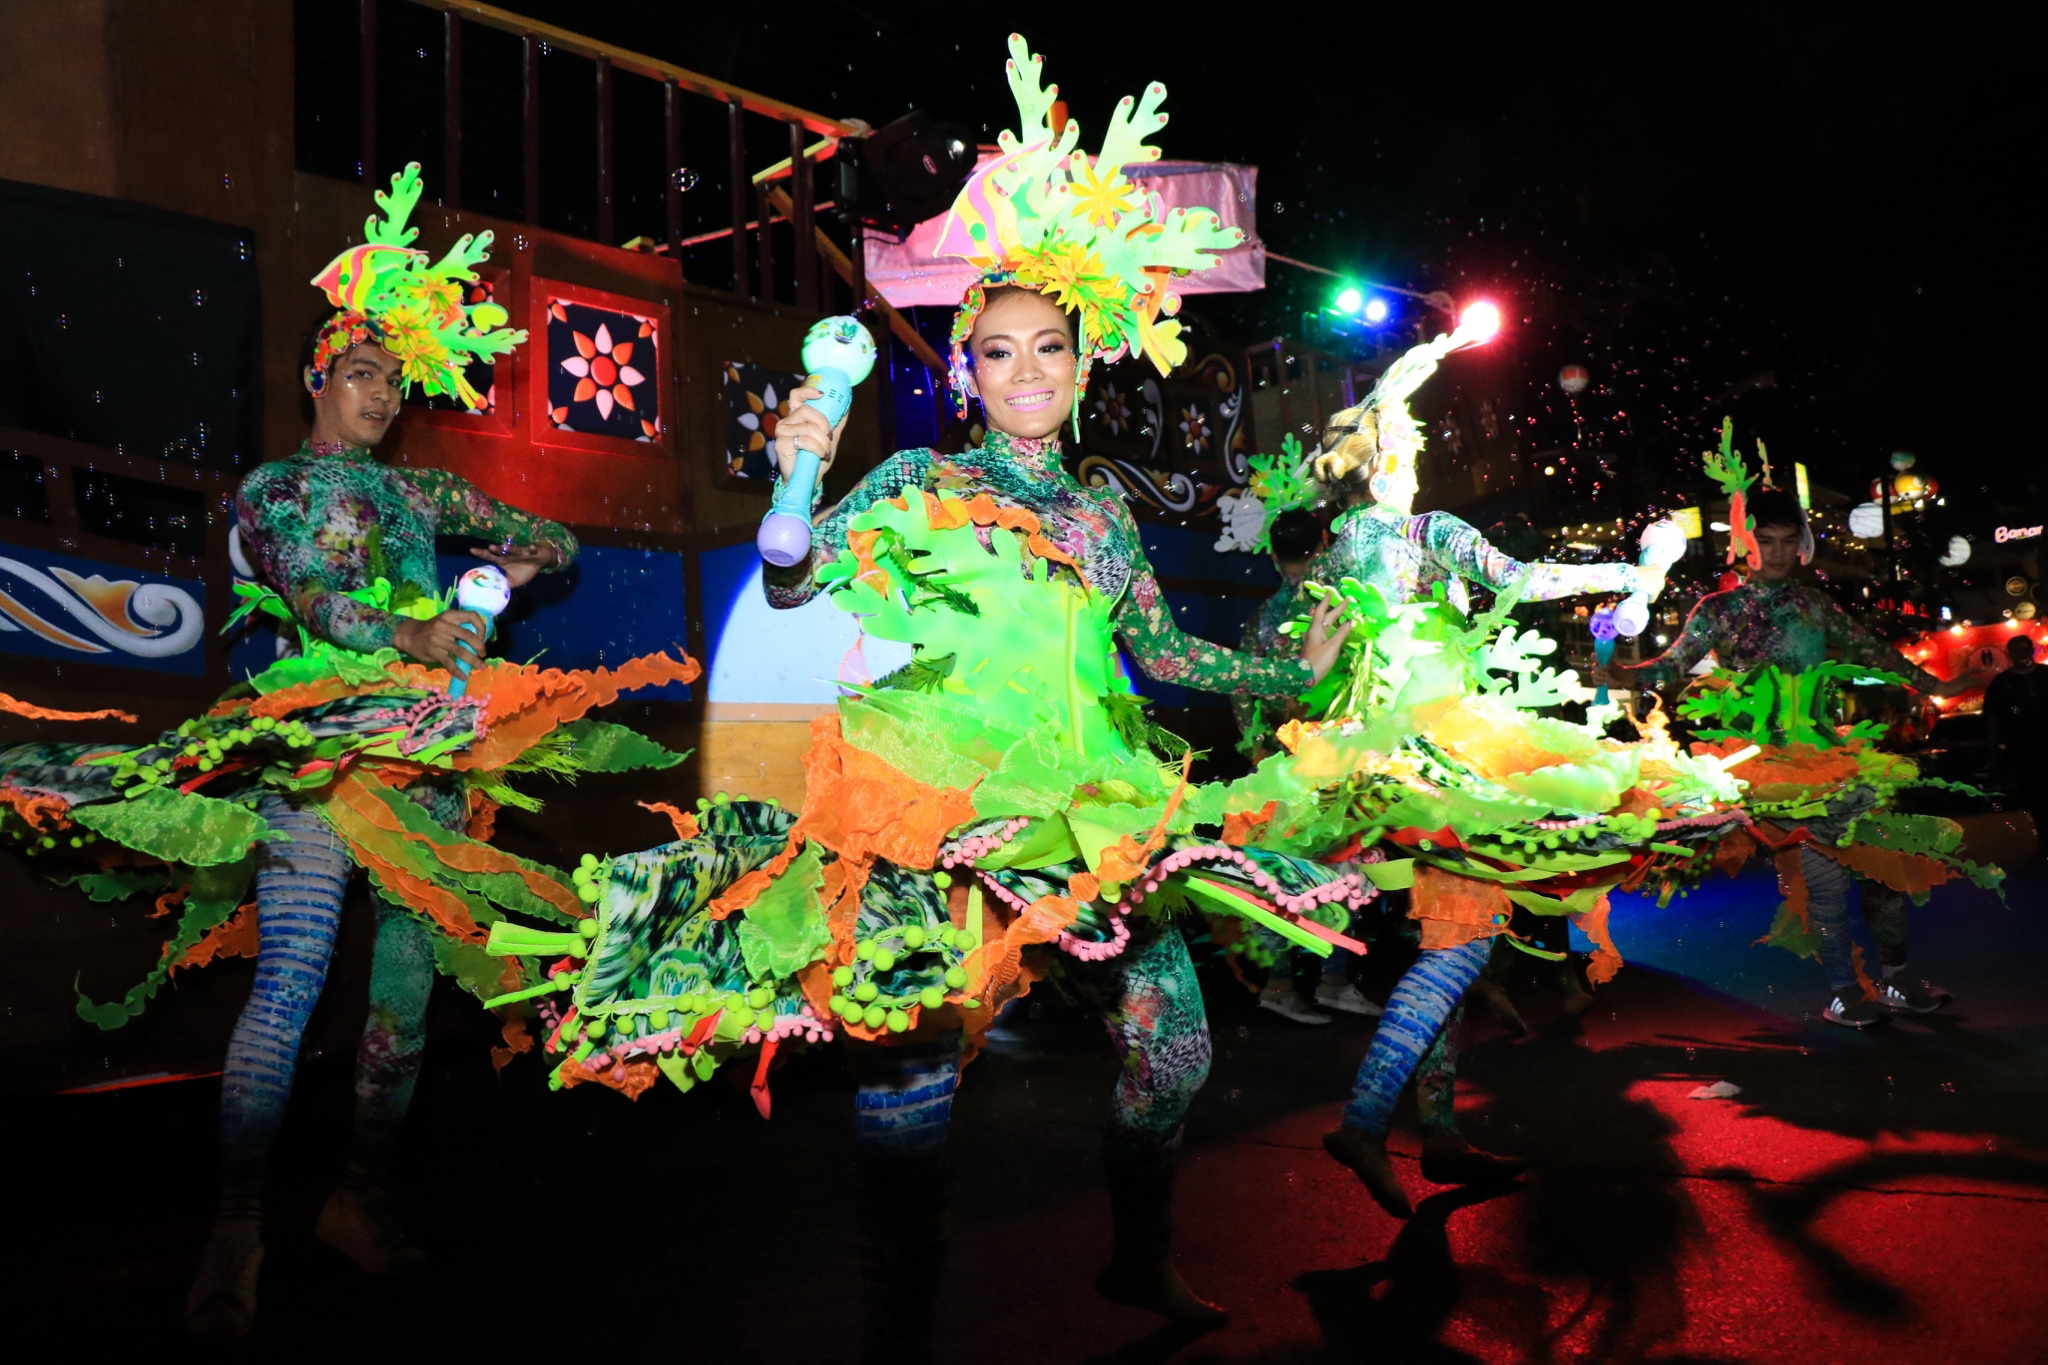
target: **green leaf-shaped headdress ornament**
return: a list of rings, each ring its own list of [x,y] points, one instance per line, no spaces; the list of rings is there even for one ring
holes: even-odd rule
[[[341,253],[311,281],[339,311],[324,324],[316,341],[313,371],[322,378],[333,360],[364,340],[380,344],[400,361],[406,386],[419,381],[427,393],[451,395],[473,409],[484,401],[463,375],[468,363],[505,354],[527,339],[526,331],[505,329],[510,314],[494,302],[468,302],[465,286],[478,280],[474,267],[487,259],[493,233],[462,236],[438,262],[410,245],[419,233],[406,223],[422,192],[418,162],[392,177],[391,190],[373,195],[379,211],[365,221],[365,242]]]
[[[1213,209],[1165,209],[1159,196],[1128,179],[1125,169],[1159,160],[1160,150],[1145,141],[1166,125],[1164,86],[1155,82],[1136,100],[1126,95],[1117,106],[1099,151],[1092,157],[1078,149],[1081,130],[1071,119],[1056,131],[1050,120],[1059,87],[1041,84],[1042,60],[1014,33],[1005,70],[1020,113],[1019,131],[999,134],[1000,155],[970,176],[949,213],[934,253],[968,260],[982,272],[963,300],[952,329],[950,367],[958,410],[965,416],[966,343],[991,286],[1013,284],[1042,292],[1075,316],[1082,389],[1092,362],[1143,353],[1164,376],[1186,358],[1172,280],[1214,265],[1213,254],[1241,243],[1241,231],[1225,227]]]

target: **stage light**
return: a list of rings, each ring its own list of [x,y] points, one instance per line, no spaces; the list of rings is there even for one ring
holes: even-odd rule
[[[1373,298],[1365,302],[1363,310],[1363,316],[1368,323],[1377,324],[1385,321],[1389,315],[1389,307],[1383,299]]]
[[[1335,307],[1338,312],[1348,316],[1356,316],[1366,305],[1366,300],[1361,290],[1355,286],[1346,285],[1336,296]]]
[[[1470,333],[1475,343],[1489,341],[1498,333],[1501,323],[1499,310],[1489,302],[1481,301],[1469,305],[1461,314],[1458,331]]]

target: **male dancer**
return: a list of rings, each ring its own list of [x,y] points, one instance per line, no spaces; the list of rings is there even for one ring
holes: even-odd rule
[[[293,456],[252,470],[237,494],[237,533],[256,575],[283,597],[304,630],[345,648],[368,653],[387,647],[420,662],[464,673],[475,663],[486,623],[474,613],[453,609],[425,621],[380,610],[347,595],[384,577],[402,592],[438,593],[435,535],[473,535],[492,543],[472,553],[500,567],[515,587],[572,561],[578,545],[568,530],[493,500],[465,480],[440,470],[382,466],[371,454],[399,415],[404,369],[373,318],[344,308],[318,331],[302,377],[315,413],[308,441]],[[343,843],[323,818],[305,806],[272,795],[258,809],[272,828],[290,837],[261,847],[257,875],[259,951],[255,983],[230,1042],[223,1078],[220,1201],[214,1230],[186,1305],[185,1324],[195,1334],[239,1337],[250,1330],[263,1251],[260,1223],[265,1162],[281,1122],[304,1028],[327,974],[351,863]],[[410,1103],[424,1039],[422,1022],[435,967],[429,931],[415,913],[375,893],[377,921],[369,1015],[358,1052],[355,1128],[345,1178],[318,1216],[317,1234],[372,1275],[415,1269],[425,1258],[392,1218],[380,1179]],[[466,798],[459,783],[421,779],[409,793],[445,827],[459,830],[466,819]]]
[[[1816,587],[1793,580],[1793,570],[1811,558],[1811,533],[1804,510],[1791,494],[1767,488],[1748,501],[1760,563],[1742,585],[1701,598],[1682,633],[1663,655],[1635,666],[1613,666],[1606,672],[1617,685],[1665,689],[1682,682],[1711,651],[1722,668],[1743,672],[1769,663],[1789,672],[1816,667],[1832,654],[1871,668],[1904,675],[1914,689],[1935,696],[1955,695],[1975,684],[1974,674],[1944,682],[1910,663]],[[1899,892],[1865,881],[1861,910],[1879,949],[1882,973],[1874,1000],[1859,986],[1847,913],[1848,869],[1803,845],[1799,860],[1809,894],[1808,917],[1820,939],[1819,956],[1832,995],[1822,1017],[1859,1030],[1889,1019],[1888,1010],[1928,1014],[1948,1002],[1948,993],[1906,974],[1906,902]]]
[[[1283,582],[1246,623],[1240,646],[1245,653],[1261,656],[1298,653],[1297,645],[1279,632],[1282,624],[1310,609],[1301,589],[1326,538],[1312,512],[1294,507],[1275,516],[1267,533],[1272,561]],[[1282,946],[1259,1000],[1260,1007],[1303,1025],[1325,1025],[1332,1021],[1324,1008],[1376,1018],[1381,1007],[1363,996],[1348,978],[1349,953],[1339,948],[1323,961],[1313,1003],[1303,999],[1288,964],[1298,956]],[[1273,751],[1273,735],[1279,725],[1301,716],[1302,710],[1297,698],[1232,696],[1232,708],[1241,733],[1240,747],[1255,763]]]

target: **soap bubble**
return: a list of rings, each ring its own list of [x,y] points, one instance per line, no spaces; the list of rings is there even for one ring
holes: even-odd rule
[[[697,187],[701,179],[699,172],[692,167],[677,167],[672,173],[672,180],[678,191],[686,193]]]

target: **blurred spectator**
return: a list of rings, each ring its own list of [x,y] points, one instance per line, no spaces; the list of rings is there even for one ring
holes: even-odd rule
[[[2006,646],[2011,666],[1996,676],[1986,688],[1983,708],[1994,753],[1994,777],[2006,794],[2032,814],[2038,833],[2043,823],[2044,807],[2048,807],[2048,783],[2041,772],[2048,757],[2048,673],[2035,665],[2035,643],[2025,635],[2015,635]]]

